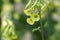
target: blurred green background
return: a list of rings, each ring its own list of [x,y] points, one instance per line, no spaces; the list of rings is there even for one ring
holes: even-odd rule
[[[26,20],[29,16],[25,15],[24,10],[25,10],[25,7],[29,0],[0,0],[0,14],[2,14],[2,12],[5,12],[5,13],[3,13],[3,17],[5,15],[7,16],[8,13],[8,18],[7,19],[9,19],[10,18],[10,20],[12,20],[13,23],[14,23],[14,26],[16,30],[15,31],[16,31],[16,34],[17,34],[18,38],[16,40],[60,40],[60,0],[48,0],[50,3],[47,5],[46,11],[44,12],[45,14],[44,14],[45,16],[41,19],[43,27],[42,29],[39,28],[39,29],[36,29],[41,26],[40,20],[36,22],[33,25],[30,25],[26,22]],[[41,1],[42,3],[44,3],[44,0],[38,0]],[[0,21],[3,21],[1,20],[2,17],[1,17],[1,15],[0,15]],[[1,32],[0,35],[1,37],[0,38],[2,38]],[[42,37],[42,32],[43,32],[43,37]],[[1,25],[1,22],[0,22],[0,25]],[[32,30],[34,31],[32,32]],[[35,1],[35,0],[32,1]],[[3,9],[5,9],[3,10]],[[7,12],[9,12],[7,13]],[[42,30],[43,29],[43,31]],[[43,6],[43,5],[42,5]],[[5,7],[5,8],[4,8]],[[44,10],[44,9],[43,9]],[[5,13],[6,13],[6,14]],[[5,40],[5,39],[4,40]]]

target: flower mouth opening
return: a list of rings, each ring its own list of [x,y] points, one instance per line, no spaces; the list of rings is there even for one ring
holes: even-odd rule
[[[34,14],[34,18],[37,18],[39,16],[35,15]]]

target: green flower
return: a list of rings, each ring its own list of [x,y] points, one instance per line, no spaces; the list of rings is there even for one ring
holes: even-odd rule
[[[24,10],[24,13],[28,16],[30,16],[31,15],[30,10]]]
[[[14,34],[10,37],[13,39],[17,39],[17,35],[15,34]]]
[[[37,13],[33,13],[31,16],[31,20],[32,19],[35,21],[39,21],[40,19],[39,15]]]
[[[45,3],[41,8],[41,13],[45,13],[47,9],[47,5]]]
[[[27,23],[31,25],[33,25],[35,23],[34,20],[30,19],[32,18],[27,18]]]

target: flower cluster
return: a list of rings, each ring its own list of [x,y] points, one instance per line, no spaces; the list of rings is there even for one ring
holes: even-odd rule
[[[27,23],[31,25],[33,25],[35,22],[40,20],[40,15],[42,19],[43,17],[44,19],[45,15],[44,13],[45,13],[47,9],[47,5],[49,3],[48,0],[45,0],[44,1],[44,3],[40,2],[42,0],[38,1],[40,0],[35,0],[35,1],[31,7],[29,9],[29,7],[32,2],[32,0],[30,0],[26,6],[24,12],[27,16],[30,16],[30,18],[27,18]],[[46,4],[46,1],[48,2]],[[40,10],[40,14],[39,12]]]
[[[40,20],[40,18],[38,14],[36,13],[32,13],[34,14],[31,14],[30,18],[27,18],[27,23],[31,25],[33,25],[35,22]]]
[[[32,1],[32,0],[29,1],[28,4],[26,5],[24,12],[27,16],[30,16],[30,18],[27,18],[27,22],[28,24],[33,25],[35,22],[40,20],[39,14],[37,12],[34,12],[36,8],[37,8],[38,0],[35,1],[34,4],[32,5],[32,7],[28,8]],[[28,8],[28,9],[27,9]]]

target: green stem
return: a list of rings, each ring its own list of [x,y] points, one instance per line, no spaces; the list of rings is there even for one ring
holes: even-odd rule
[[[44,40],[44,28],[42,24],[41,15],[41,13],[39,11],[40,15],[40,22],[41,28],[42,40]]]
[[[41,6],[39,10],[39,6],[38,8],[40,19],[41,30],[42,40],[44,40],[44,28],[42,22],[42,21],[41,18],[42,20],[41,15]]]

